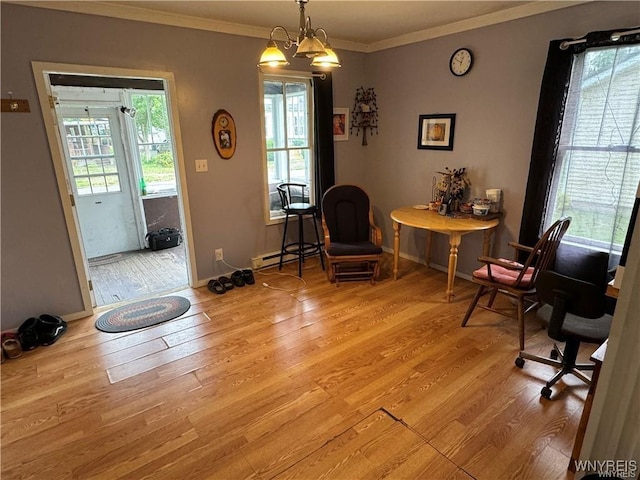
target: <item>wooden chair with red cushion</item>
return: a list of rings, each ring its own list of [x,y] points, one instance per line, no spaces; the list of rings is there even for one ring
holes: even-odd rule
[[[536,287],[536,281],[539,272],[552,266],[556,251],[562,238],[570,224],[570,218],[566,217],[555,222],[542,236],[534,247],[529,247],[513,242],[508,243],[516,249],[516,258],[519,252],[529,252],[528,257],[524,263],[502,258],[498,259],[482,256],[477,259],[485,265],[473,272],[472,281],[480,285],[464,317],[461,326],[465,327],[476,306],[506,316],[511,316],[513,312],[493,308],[493,304],[498,293],[504,294],[516,300],[517,306],[517,317],[519,333],[519,342],[520,350],[524,350],[524,320],[526,313],[537,307],[538,303]],[[479,305],[479,300],[485,293],[489,293],[489,298],[486,305]],[[526,302],[531,302],[529,306],[525,308]]]

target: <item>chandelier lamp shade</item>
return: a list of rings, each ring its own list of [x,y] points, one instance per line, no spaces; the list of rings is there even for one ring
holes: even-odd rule
[[[299,6],[300,17],[298,35],[294,39],[284,27],[279,25],[272,28],[267,45],[260,58],[259,67],[277,67],[286,66],[290,64],[283,52],[279,49],[273,35],[280,29],[286,37],[283,46],[287,50],[295,46],[297,47],[294,56],[298,58],[304,57],[313,59],[311,65],[315,67],[340,67],[341,65],[339,60],[328,41],[328,37],[326,31],[322,28],[313,29],[311,26],[311,18],[305,15],[305,5],[310,0],[294,0]],[[323,39],[318,38],[321,33]]]

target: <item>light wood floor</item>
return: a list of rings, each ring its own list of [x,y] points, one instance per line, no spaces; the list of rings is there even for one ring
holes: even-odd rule
[[[458,326],[475,289],[471,283],[457,278],[455,302],[443,302],[447,274],[401,260],[399,281],[390,279],[390,257],[386,257],[381,280],[374,287],[365,281],[331,285],[312,258],[303,274],[307,287],[294,293],[262,287],[262,282],[289,290],[301,284],[291,277],[256,275],[256,284],[217,295],[204,288],[180,292],[193,302],[185,316],[149,329],[112,335],[94,329],[95,317],[72,322],[67,333],[56,344],[25,353],[21,359],[5,361],[1,369],[2,479],[124,478],[129,479],[313,479],[326,478],[349,479],[554,479],[573,478],[566,469],[587,388],[574,379],[558,384],[552,401],[541,399],[538,393],[553,369],[528,362],[522,371],[513,365],[518,345],[516,322],[482,310],[473,315],[467,328]],[[532,317],[527,322],[527,345],[530,350],[548,354],[551,343]],[[295,273],[295,264],[285,268]]]

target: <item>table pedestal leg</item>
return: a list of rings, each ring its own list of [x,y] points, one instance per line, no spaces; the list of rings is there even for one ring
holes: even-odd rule
[[[430,265],[430,258],[433,235],[433,232],[429,230],[427,232],[426,242],[425,253],[425,262],[427,267],[431,266]]]
[[[399,257],[400,239],[400,234],[401,224],[393,220],[394,238],[394,247],[393,270],[393,276],[394,280],[397,280],[398,268]]]
[[[453,291],[455,275],[457,267],[458,248],[461,241],[461,234],[453,231],[450,235],[450,250],[448,268],[448,279],[446,295],[447,302],[451,302],[453,295]]]

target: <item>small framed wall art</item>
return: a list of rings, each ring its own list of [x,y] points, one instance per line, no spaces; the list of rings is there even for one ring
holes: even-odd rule
[[[453,150],[453,145],[456,114],[428,114],[419,116],[418,141],[417,149],[448,150]]]
[[[349,108],[333,108],[333,137],[334,141],[343,141],[348,140],[349,134]]]
[[[220,109],[214,114],[212,122],[212,137],[217,152],[222,159],[230,159],[235,152],[236,146],[236,128],[235,123],[231,115],[225,110]]]

